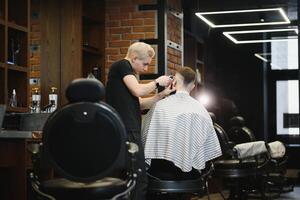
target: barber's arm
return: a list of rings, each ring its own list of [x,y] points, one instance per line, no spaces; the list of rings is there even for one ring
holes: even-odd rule
[[[141,109],[142,110],[146,109],[150,109],[156,102],[167,96],[171,93],[175,91],[175,88],[170,85],[166,88],[166,89],[159,93],[158,93],[151,97],[143,98],[139,98]]]
[[[126,75],[123,79],[124,82],[127,87],[131,93],[132,94],[137,97],[140,97],[146,95],[150,93],[157,88],[157,83],[161,86],[167,86],[171,83],[171,79],[167,76],[161,76],[154,81],[144,84],[139,83],[135,76],[130,74],[131,75]]]

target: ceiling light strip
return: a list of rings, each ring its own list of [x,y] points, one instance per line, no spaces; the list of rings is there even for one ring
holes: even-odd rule
[[[224,35],[229,39],[236,44],[240,44],[255,43],[272,42],[287,41],[291,39],[296,39],[299,37],[295,36],[289,36],[288,38],[274,39],[253,40],[248,40],[240,41],[233,37],[232,35],[237,34],[242,34],[257,33],[274,32],[282,32],[295,31],[296,34],[298,34],[298,29],[271,29],[267,30],[253,30],[241,31],[237,31],[223,32],[223,36]]]
[[[196,15],[197,16],[206,23],[213,28],[217,28],[234,27],[251,26],[270,25],[288,24],[291,22],[290,21],[282,8],[270,8],[268,9],[261,9],[241,10],[224,11],[208,12],[199,12],[195,13]],[[271,11],[278,11],[282,17],[283,19],[283,21],[271,22],[267,22],[251,23],[231,24],[223,24],[217,25],[205,17],[203,16],[205,15],[224,14],[243,13],[263,12],[269,12]]]

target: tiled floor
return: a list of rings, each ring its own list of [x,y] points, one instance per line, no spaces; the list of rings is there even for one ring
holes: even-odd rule
[[[296,186],[298,187],[294,187],[294,191],[292,192],[281,194],[281,196],[277,198],[272,198],[275,200],[300,200],[300,186]],[[214,194],[210,194],[210,199],[213,200],[223,200],[223,199],[219,193],[212,193]],[[205,196],[201,198],[192,198],[192,200],[208,200],[208,198],[209,197]],[[224,191],[225,197],[228,197],[228,192]],[[259,198],[249,198],[248,200],[256,199],[257,200]]]

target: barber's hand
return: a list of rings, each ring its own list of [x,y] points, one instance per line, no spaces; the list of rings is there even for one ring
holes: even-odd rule
[[[165,75],[161,76],[155,80],[158,84],[159,82],[159,86],[161,86],[165,87],[169,86],[172,81],[172,79],[168,76]]]
[[[169,94],[173,92],[176,91],[176,88],[171,86],[173,85],[171,84],[161,92],[161,94],[164,98],[165,97],[169,95],[171,95]]]

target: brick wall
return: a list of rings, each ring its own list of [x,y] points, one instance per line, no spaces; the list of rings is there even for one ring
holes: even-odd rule
[[[110,65],[114,62],[125,57],[128,47],[131,44],[141,39],[150,39],[157,38],[157,11],[139,11],[138,6],[148,4],[156,4],[156,0],[106,0],[106,7],[105,30],[105,40],[106,44],[105,53],[105,73],[107,77],[107,75]],[[149,68],[147,73],[156,73],[157,66],[156,65],[156,58],[154,58]],[[156,46],[152,46],[156,49],[157,50]]]
[[[179,45],[183,45],[182,30],[183,20],[177,17],[170,12],[177,13],[182,13],[181,0],[168,0],[167,2],[167,6],[170,10],[167,14],[167,40],[169,40]],[[175,48],[167,47],[167,68],[168,74],[174,74],[177,69],[181,67],[182,67],[182,62],[183,52]]]
[[[40,24],[40,0],[33,0],[31,4],[31,11],[30,15],[31,19],[30,20],[31,24],[30,26],[31,30],[30,37],[30,71],[29,78],[35,82],[31,82],[29,89],[29,93],[30,101],[31,103],[32,89],[33,88],[38,88],[40,91],[40,41],[41,37]]]

